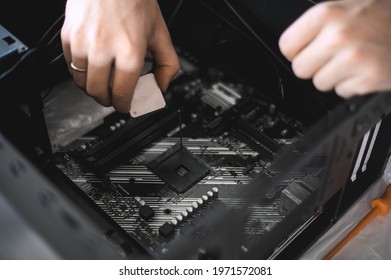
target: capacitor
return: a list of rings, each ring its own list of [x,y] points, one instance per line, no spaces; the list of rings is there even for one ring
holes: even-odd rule
[[[174,226],[178,225],[178,221],[175,219],[173,219],[169,222]]]
[[[213,194],[213,198],[218,198],[219,190],[217,187],[213,187],[212,190]]]
[[[188,207],[186,208],[186,212],[187,212],[189,217],[192,216],[192,215],[194,211],[192,207]]]
[[[135,202],[136,205],[140,207],[144,206],[145,205],[145,201],[144,201],[139,197],[138,196],[134,198]]]
[[[178,215],[177,214],[176,219],[178,222],[179,223],[183,221],[183,219],[182,215]]]
[[[188,218],[189,215],[187,211],[183,211],[182,210],[181,215],[183,218],[183,220],[187,218]]]
[[[141,198],[137,196],[138,197],[134,197],[135,204],[139,206],[140,204]]]

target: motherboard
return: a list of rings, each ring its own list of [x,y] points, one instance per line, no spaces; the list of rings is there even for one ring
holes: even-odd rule
[[[276,102],[248,84],[229,79],[220,75],[217,79],[195,71],[177,79],[165,95],[167,107],[143,117],[136,118],[116,113],[106,118],[104,123],[57,152],[53,160],[59,169],[77,185],[91,200],[140,245],[155,258],[160,258],[169,251],[172,243],[181,238],[186,230],[199,227],[199,222],[214,211],[239,211],[247,207],[248,199],[242,196],[251,181],[261,173],[272,179],[278,174],[269,168],[281,150],[294,145],[305,128],[301,121],[284,113]],[[319,170],[314,168],[301,172],[295,172],[261,203],[251,202],[248,218],[240,228],[243,238],[240,248],[245,252],[288,213],[306,196],[310,195]],[[212,229],[205,226],[197,231],[198,239],[206,238]]]

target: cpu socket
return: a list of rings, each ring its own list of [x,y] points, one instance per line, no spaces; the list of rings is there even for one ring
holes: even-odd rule
[[[204,178],[210,171],[208,167],[203,162],[184,147],[180,145],[175,145],[160,156],[148,164],[148,167],[158,176],[171,188],[177,193],[182,194]]]

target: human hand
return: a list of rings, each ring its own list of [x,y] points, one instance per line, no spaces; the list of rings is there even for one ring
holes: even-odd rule
[[[328,91],[333,89],[342,97],[347,98],[353,95],[361,95],[378,91],[391,90],[391,0],[344,0],[343,1],[327,2],[315,6],[310,9],[284,32],[279,41],[281,51],[292,63],[293,72],[300,78],[305,79],[313,78],[314,85],[321,91]]]
[[[112,106],[119,112],[129,112],[134,90],[142,70],[147,50],[151,51],[157,65],[155,76],[160,89],[164,92],[179,69],[179,61],[171,41],[170,36],[156,0],[68,0],[65,15],[65,21],[61,33],[64,55],[70,70],[77,85],[84,90],[99,103],[105,106]],[[86,72],[76,71],[70,67],[71,63],[78,68],[87,70]]]

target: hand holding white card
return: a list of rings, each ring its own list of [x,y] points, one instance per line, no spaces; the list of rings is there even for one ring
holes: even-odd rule
[[[147,114],[160,109],[164,108],[166,105],[163,95],[157,84],[154,74],[150,73],[139,78],[138,82],[135,89],[131,105],[130,111],[130,115],[134,118]]]

